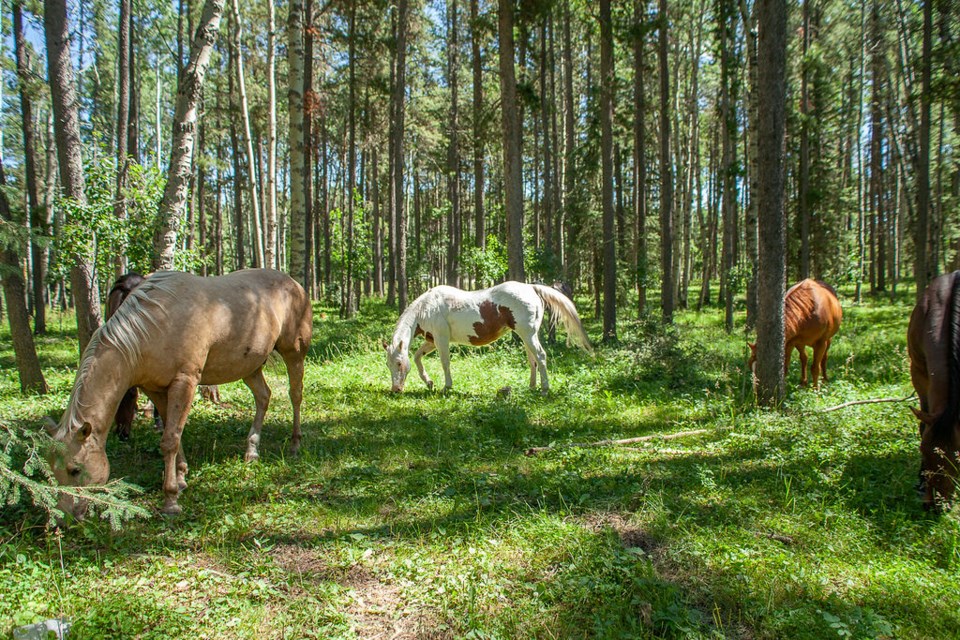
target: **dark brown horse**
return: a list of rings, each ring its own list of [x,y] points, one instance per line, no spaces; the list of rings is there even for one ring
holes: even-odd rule
[[[838,329],[842,319],[842,310],[835,290],[825,283],[811,279],[806,279],[792,286],[786,293],[784,306],[785,338],[784,373],[788,371],[792,351],[795,347],[799,353],[801,364],[801,385],[807,385],[807,354],[805,350],[807,346],[813,346],[813,360],[810,369],[813,385],[817,386],[820,373],[827,382],[827,354],[833,337]],[[756,344],[750,344],[751,355],[747,365],[753,370],[756,359]]]
[[[960,457],[960,270],[937,278],[927,287],[911,314],[907,337],[911,379],[920,401],[920,410],[912,409],[920,421],[921,483],[924,507],[938,509],[941,503],[950,500],[956,487]]]
[[[140,273],[130,272],[119,277],[115,282],[108,295],[105,316],[105,320],[109,320],[114,315],[121,304],[133,290],[137,288],[145,279]],[[124,395],[118,407],[115,417],[116,432],[120,440],[126,441],[130,435],[132,424],[136,416],[138,396],[138,391],[136,387],[131,387]],[[154,419],[157,426],[162,427],[158,411],[154,410]]]

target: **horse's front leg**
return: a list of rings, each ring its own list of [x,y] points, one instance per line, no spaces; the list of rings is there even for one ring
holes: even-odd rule
[[[261,436],[261,431],[265,415],[271,396],[271,392],[264,379],[261,367],[249,376],[244,378],[243,382],[250,388],[254,396],[256,407],[255,417],[248,438],[248,443],[245,458],[245,462],[252,462],[259,459],[258,449]]]
[[[293,411],[293,420],[291,446],[291,455],[298,455],[301,438],[301,408],[303,393],[304,359],[305,355],[303,350],[285,358],[289,383],[289,395]]]
[[[179,492],[186,488],[185,478],[188,468],[181,446],[181,437],[198,382],[196,378],[178,375],[166,390],[165,407],[157,405],[164,419],[165,427],[160,443],[160,449],[164,459],[164,471],[163,488],[165,500],[162,512],[167,515],[177,515],[182,511],[178,503]]]
[[[424,382],[428,389],[433,390],[433,382],[427,374],[422,363],[422,357],[434,351],[436,348],[435,344],[431,341],[425,341],[417,351],[414,356],[414,360],[421,378]]]
[[[452,387],[452,379],[450,369],[450,361],[449,338],[445,336],[435,336],[435,345],[439,353],[439,357],[443,368],[445,380],[444,391],[449,391]]]
[[[819,382],[819,374],[825,358],[826,350],[826,341],[819,341],[813,345],[813,359],[811,369],[812,384],[817,389]]]

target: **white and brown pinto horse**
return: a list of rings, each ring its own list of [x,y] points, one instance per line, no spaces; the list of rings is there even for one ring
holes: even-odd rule
[[[911,315],[907,335],[911,379],[920,401],[920,410],[912,409],[920,421],[921,487],[925,508],[939,510],[945,501],[950,501],[956,488],[960,463],[960,270],[934,279],[922,294]]]
[[[67,408],[58,425],[51,423],[51,435],[65,444],[65,453],[53,461],[55,475],[62,485],[100,485],[109,478],[109,465],[105,451],[107,433],[120,400],[129,388],[139,386],[157,406],[165,425],[160,447],[164,460],[164,514],[179,514],[178,495],[186,486],[187,465],[181,446],[181,437],[197,385],[226,383],[242,379],[253,392],[257,408],[248,439],[246,461],[257,460],[260,433],[271,394],[261,371],[270,354],[276,350],[286,363],[293,411],[292,449],[299,448],[304,362],[312,335],[312,310],[303,288],[287,275],[276,271],[255,269],[207,278],[171,271],[155,272],[133,291],[106,324],[93,334],[82,358]],[[59,508],[80,517],[87,506],[62,493]]]
[[[390,344],[384,344],[394,392],[402,391],[410,368],[408,350],[414,337],[422,334],[426,340],[414,355],[419,374],[429,389],[433,389],[433,383],[422,366],[422,356],[438,349],[445,376],[444,391],[452,387],[449,347],[451,343],[479,346],[489,344],[512,330],[522,339],[530,367],[530,388],[535,389],[539,369],[542,393],[549,392],[546,364],[546,354],[538,338],[538,331],[543,320],[545,307],[562,322],[570,339],[589,352],[592,348],[573,303],[557,290],[545,286],[509,281],[487,289],[470,292],[447,286],[434,287],[417,298],[400,316]]]

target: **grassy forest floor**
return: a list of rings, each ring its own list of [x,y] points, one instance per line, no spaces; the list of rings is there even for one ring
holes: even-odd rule
[[[527,389],[528,370],[521,346],[505,339],[491,348],[455,350],[453,392],[428,392],[414,373],[402,395],[392,395],[380,341],[391,334],[396,314],[378,302],[366,304],[356,320],[338,321],[335,310],[318,308],[305,388],[303,448],[296,459],[288,455],[291,413],[282,362],[267,372],[273,392],[258,465],[242,461],[254,401],[242,383],[223,386],[221,407],[197,398],[182,441],[191,469],[179,519],[162,518],[160,439],[147,418],[140,417],[127,444],[111,435],[107,445],[113,477],[124,477],[146,490],[135,499],[153,513],[113,533],[106,522],[90,519],[58,536],[45,530],[43,514],[23,507],[5,507],[0,522],[0,636],[16,626],[63,614],[74,619],[74,638],[629,638],[662,637],[794,638],[944,638],[960,636],[960,519],[957,511],[938,517],[924,512],[914,491],[919,465],[917,426],[905,403],[866,404],[825,413],[816,410],[851,400],[910,394],[905,341],[909,296],[857,305],[844,296],[845,319],[830,353],[830,382],[820,391],[799,388],[796,357],[782,413],[756,409],[744,364],[747,353],[743,332],[725,335],[720,310],[679,312],[674,327],[621,318],[619,346],[598,346],[595,358],[559,343],[548,348],[552,393],[545,398]],[[45,414],[59,416],[66,404],[76,367],[73,321],[55,317],[38,347],[52,393],[43,397],[20,397],[9,334],[0,332],[0,421],[33,429]],[[689,431],[704,433],[619,447],[557,448],[528,458],[528,447]],[[436,354],[425,359],[432,378],[443,380]]]

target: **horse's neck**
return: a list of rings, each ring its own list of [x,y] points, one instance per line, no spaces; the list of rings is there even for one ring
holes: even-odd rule
[[[119,403],[126,391],[132,385],[132,366],[114,349],[100,343],[92,352],[85,355],[78,374],[67,411],[73,427],[88,421],[96,432],[106,432],[110,426]]]
[[[396,346],[402,343],[408,350],[417,326],[417,320],[419,309],[422,305],[422,299],[418,299],[401,314],[395,329],[392,340],[393,345]]]

